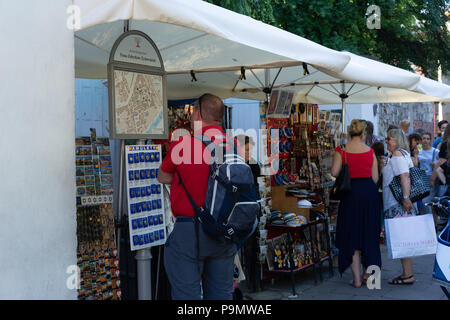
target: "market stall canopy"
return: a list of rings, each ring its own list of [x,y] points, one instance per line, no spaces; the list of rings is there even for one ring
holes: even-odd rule
[[[74,4],[80,8],[80,29],[75,34],[75,49],[76,77],[85,78],[106,78],[108,60],[111,49],[115,41],[124,31],[124,22],[129,30],[139,30],[150,36],[160,50],[168,74],[183,73],[190,82],[190,72],[234,70],[238,70],[242,67],[274,67],[298,65],[304,62],[338,72],[346,66],[349,58],[311,41],[237,13],[197,0],[75,0]]]
[[[293,103],[301,102],[325,104],[341,103],[344,96],[346,103],[450,101],[450,87],[407,71],[349,53],[335,51],[293,34],[225,9],[197,0],[74,0],[74,4],[80,7],[80,29],[75,34],[75,72],[77,78],[106,78],[110,51],[116,39],[126,30],[139,30],[150,36],[160,50],[167,75],[168,99],[194,98],[206,92],[214,93],[223,98],[236,97],[249,99],[264,100],[269,88],[283,88],[296,91]]]

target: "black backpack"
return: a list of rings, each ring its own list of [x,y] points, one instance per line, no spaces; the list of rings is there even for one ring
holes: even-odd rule
[[[206,196],[203,206],[196,205],[185,186],[178,172],[179,182],[184,188],[191,203],[194,209],[195,217],[207,234],[217,238],[224,237],[233,241],[239,248],[247,240],[256,229],[258,222],[258,213],[260,209],[257,199],[257,189],[255,185],[252,171],[250,167],[238,152],[236,143],[233,144],[229,151],[225,151],[226,143],[217,145],[204,135],[196,135],[194,138],[200,139],[211,152],[211,158],[210,171]]]

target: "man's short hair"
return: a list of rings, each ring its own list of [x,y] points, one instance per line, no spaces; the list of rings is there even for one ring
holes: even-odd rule
[[[222,101],[219,97],[209,93],[206,93],[199,97],[198,102],[198,106],[200,109],[200,113],[202,118],[207,121],[214,122],[222,122],[225,106]]]
[[[410,127],[410,121],[408,120],[403,120],[400,122],[400,126],[402,129],[406,129]]]
[[[428,135],[430,138],[431,140],[433,138],[432,134],[428,131],[425,131],[421,134],[422,138],[424,135]]]

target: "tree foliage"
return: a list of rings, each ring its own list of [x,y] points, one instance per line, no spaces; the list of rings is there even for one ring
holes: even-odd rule
[[[439,64],[446,75],[450,70],[450,31],[448,14],[450,7],[450,0],[377,0],[371,1],[349,0],[206,0],[209,2],[251,17],[293,33],[338,51],[346,50],[356,54],[374,57],[383,62],[394,65],[412,71],[411,64],[418,65],[426,76],[436,79]],[[380,29],[368,29],[367,20],[371,18],[371,13],[366,11],[371,4],[380,7],[381,21]]]

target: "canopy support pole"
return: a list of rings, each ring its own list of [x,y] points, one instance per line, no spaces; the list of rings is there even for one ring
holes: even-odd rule
[[[346,108],[345,99],[343,98],[341,98],[342,110],[342,132],[345,133],[346,133],[347,129],[346,131],[346,123],[345,119],[346,115]]]
[[[265,69],[264,71],[265,79],[265,88],[269,88],[270,84],[270,71],[269,69]],[[271,93],[271,89],[270,91],[266,90],[264,90],[266,97],[266,102],[269,102],[269,98]],[[270,89],[274,88],[273,87],[273,84],[272,87]]]
[[[121,138],[120,143],[120,148],[119,171],[119,181],[118,200],[118,204],[116,208],[116,220],[117,232],[116,237],[118,253],[120,254],[121,240],[121,232],[123,225],[123,197],[124,169],[125,163],[124,159],[125,151],[125,140]]]
[[[341,98],[342,108],[342,120],[341,118],[342,126],[342,131],[343,133],[347,133],[346,126],[346,120],[345,122],[346,114],[346,108],[345,99],[349,97],[348,94],[349,93],[345,91],[345,81],[343,80],[341,81],[342,87],[342,93],[338,96]],[[349,91],[354,87],[352,86]]]
[[[147,248],[138,250],[134,258],[137,260],[137,275],[138,297],[139,300],[152,300],[152,292],[151,261],[152,259],[151,248]],[[141,145],[146,143],[144,139],[141,139],[136,143]]]

